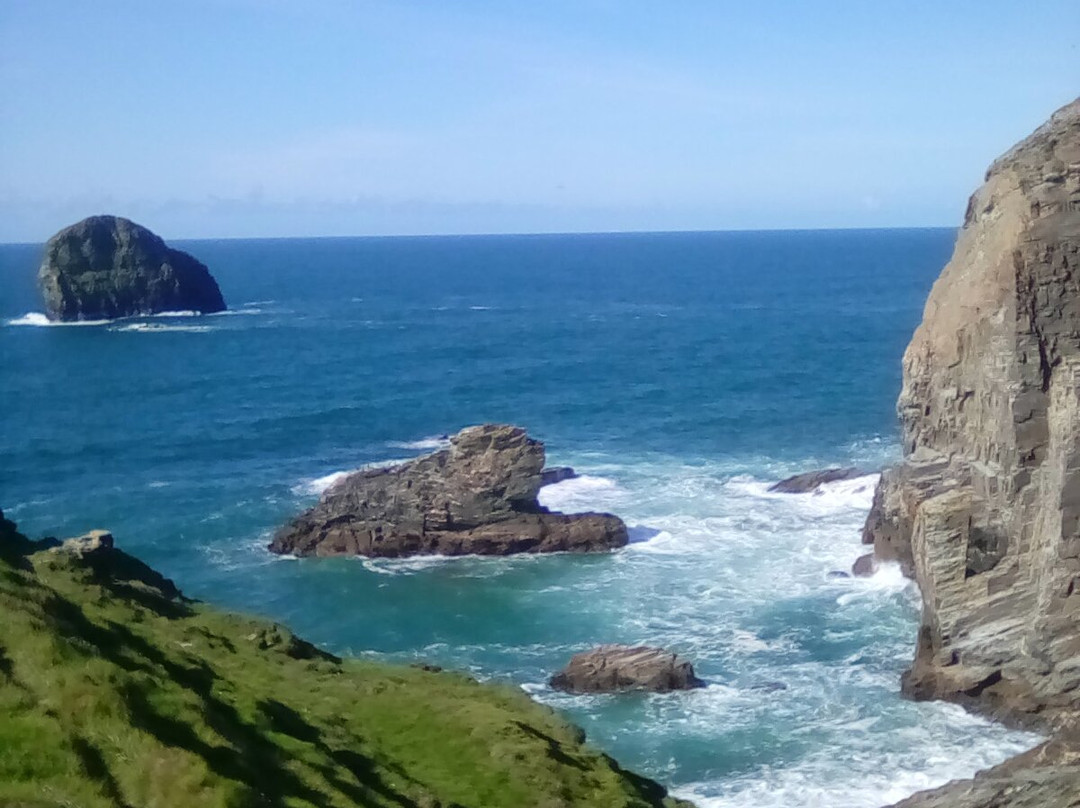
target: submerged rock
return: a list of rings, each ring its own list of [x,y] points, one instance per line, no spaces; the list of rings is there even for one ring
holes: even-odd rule
[[[280,530],[269,547],[274,552],[309,556],[355,555],[397,557],[424,554],[462,555],[471,554],[503,555],[522,552],[601,551],[623,546],[628,542],[627,528],[620,518],[607,513],[566,514],[549,512],[537,502],[545,456],[543,444],[528,437],[524,429],[503,425],[486,425],[468,428],[450,438],[450,447],[396,466],[355,472],[325,491],[318,504]]]
[[[1080,271],[1080,102],[1076,100],[989,167],[985,184],[971,197],[953,256],[931,291],[922,320],[903,358],[903,388],[897,405],[902,420],[904,461],[882,476],[864,536],[880,559],[896,559],[917,580],[924,602],[915,662],[902,681],[905,692],[913,697],[954,699],[992,713],[1061,727],[1080,722]]]
[[[865,472],[855,467],[847,468],[833,468],[802,473],[782,480],[769,487],[769,492],[797,494],[813,492],[825,484],[864,476]]]
[[[564,669],[550,678],[549,685],[558,690],[576,693],[598,693],[637,690],[660,692],[691,689],[705,686],[704,682],[696,677],[691,663],[664,649],[645,646],[606,645],[574,655]]]
[[[172,311],[218,312],[226,308],[218,285],[205,266],[189,254],[170,248],[152,232],[124,218],[112,216],[93,216],[61,230],[48,240],[38,279],[49,319],[62,321],[99,320]]]

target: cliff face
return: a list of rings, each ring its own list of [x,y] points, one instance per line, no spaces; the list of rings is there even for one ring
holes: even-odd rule
[[[898,404],[903,429],[904,461],[883,475],[864,536],[880,559],[897,559],[922,588],[923,612],[916,660],[904,680],[905,691],[917,697],[970,701],[990,713],[1036,719],[1058,727],[1075,723],[1080,709],[1080,99],[1067,106],[991,166],[984,184],[971,198],[953,256],[932,289],[923,316],[903,359],[903,388]]]

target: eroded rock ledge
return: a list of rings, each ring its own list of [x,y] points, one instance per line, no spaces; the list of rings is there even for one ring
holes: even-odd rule
[[[628,540],[626,525],[618,517],[603,513],[567,514],[550,512],[537,502],[545,459],[544,446],[517,426],[489,425],[467,428],[450,438],[450,447],[393,467],[356,471],[326,491],[317,505],[282,528],[269,547],[274,552],[309,556],[358,555],[382,557],[401,557],[420,554],[464,555],[475,554],[499,555],[559,551],[605,551],[625,545]]]

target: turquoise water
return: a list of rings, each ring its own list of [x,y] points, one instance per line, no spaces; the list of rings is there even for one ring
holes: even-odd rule
[[[219,241],[180,244],[212,268],[232,311],[207,317],[163,316],[92,325],[43,327],[33,282],[40,246],[0,245],[0,506],[31,535],[66,535],[103,525],[129,550],[176,579],[189,596],[272,617],[336,652],[433,662],[516,684],[567,714],[625,765],[656,777],[706,808],[783,805],[871,808],[1003,759],[1034,740],[966,715],[955,706],[901,701],[897,682],[913,651],[918,595],[893,569],[865,581],[829,577],[854,561],[877,469],[897,455],[894,403],[899,387],[899,359],[954,238],[951,230],[795,232]],[[432,449],[440,435],[485,420],[519,423],[546,442],[550,463],[574,465],[585,476],[544,489],[542,499],[554,508],[614,510],[632,526],[632,546],[607,556],[396,561],[281,559],[263,550],[273,528],[313,501],[335,473]],[[649,642],[687,654],[711,685],[703,691],[665,696],[573,697],[550,692],[543,683],[573,652],[601,642]],[[770,480],[827,464],[859,464],[869,474],[805,497],[769,495]]]

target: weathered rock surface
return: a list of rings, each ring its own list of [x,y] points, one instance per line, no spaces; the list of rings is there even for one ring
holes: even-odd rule
[[[218,285],[205,266],[189,254],[170,248],[152,232],[126,219],[112,216],[93,216],[61,230],[47,242],[38,278],[48,318],[62,321],[99,320],[172,311],[218,312],[226,308]]]
[[[855,467],[848,468],[833,468],[802,473],[782,480],[769,487],[770,492],[799,494],[812,492],[818,490],[823,484],[851,479],[864,475],[866,473]]]
[[[270,545],[271,551],[306,556],[356,555],[398,557],[420,554],[452,555],[566,551],[601,551],[623,546],[629,541],[625,524],[616,515],[595,513],[567,515],[548,511],[537,502],[545,459],[544,444],[528,437],[522,428],[503,425],[486,425],[464,429],[450,439],[450,447],[393,467],[356,471],[326,491],[318,504],[281,530]]]
[[[691,663],[664,649],[642,646],[605,645],[574,655],[564,669],[552,677],[549,683],[555,689],[576,693],[594,693],[639,690],[662,692],[702,687],[706,684],[696,677]]]
[[[1080,808],[1080,745],[1075,738],[1063,739],[1048,742],[1027,753],[1015,757],[998,766],[979,773],[972,779],[952,782],[940,788],[919,793],[895,805],[896,808]]]
[[[921,586],[923,611],[916,658],[902,685],[907,693],[918,698],[945,698],[968,703],[990,713],[1062,728],[1077,723],[1080,705],[1080,99],[1058,111],[1051,120],[993,164],[982,187],[972,196],[952,258],[935,284],[903,361],[903,387],[898,404],[904,439],[904,463],[883,475],[864,536],[880,559],[897,559]]]

